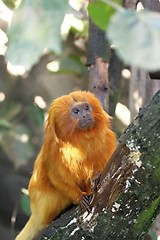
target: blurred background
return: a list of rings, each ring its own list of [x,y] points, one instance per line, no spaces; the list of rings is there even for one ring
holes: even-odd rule
[[[43,135],[44,123],[47,116],[47,109],[52,100],[60,96],[79,89],[84,90],[88,89],[89,72],[86,66],[87,39],[88,35],[88,20],[86,10],[87,1],[70,1],[74,10],[71,14],[66,15],[61,28],[61,36],[63,48],[62,53],[57,56],[52,52],[47,50],[36,60],[31,68],[25,67],[23,65],[13,65],[5,56],[8,45],[7,31],[13,17],[12,4],[18,1],[7,1],[6,5],[0,0],[0,180],[0,238],[4,240],[8,240],[12,239],[16,232],[23,227],[29,215],[29,209],[27,191],[28,182],[32,172],[34,161],[40,149],[43,139]],[[114,116],[113,128],[118,137],[129,124],[131,120],[135,117],[141,107],[148,103],[154,94],[160,87],[160,81],[156,80],[151,80],[147,72],[124,65],[121,71],[118,99]],[[137,91],[133,91],[132,79],[139,79],[135,87]],[[12,57],[20,56],[15,50]],[[148,79],[148,83],[144,84],[144,80]],[[21,47],[30,48],[27,45]],[[24,28],[27,27],[24,22]],[[38,30],[36,28],[35,35]]]

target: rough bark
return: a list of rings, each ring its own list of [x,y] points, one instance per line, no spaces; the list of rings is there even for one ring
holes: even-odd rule
[[[91,19],[89,19],[89,31],[88,46],[87,57],[87,61],[86,65],[89,66],[90,66],[96,63],[95,62],[96,57],[100,57],[104,60],[106,60],[106,54],[107,50],[106,46],[106,41],[105,32],[98,27],[97,27],[96,23],[95,25]]]
[[[116,105],[119,99],[120,91],[120,83],[121,75],[122,63],[115,53],[115,51],[110,49],[110,45],[107,40],[106,33],[93,23],[91,19],[89,19],[89,34],[88,43],[87,62],[86,64],[89,68],[89,83],[88,88],[90,92],[93,92],[100,101],[105,111],[109,112],[110,115],[113,116],[115,115],[115,111]]]
[[[107,239],[112,240],[121,239],[134,240],[143,239],[144,234],[147,232],[160,209],[160,152],[160,90],[154,97],[149,105],[143,109],[141,109],[138,115],[125,131],[120,138],[120,143],[117,148],[106,167],[99,180],[96,194],[92,196],[91,204],[92,208],[92,214],[85,211],[81,213],[80,208],[73,208],[63,214],[55,221],[48,228],[40,239],[59,239],[64,240],[73,239],[100,239]]]
[[[103,61],[103,59],[99,57],[98,56],[95,60],[95,63],[90,69],[89,85],[88,87],[89,91],[94,93],[97,98],[98,98],[102,105],[104,110],[107,111],[108,109],[108,92],[109,88],[108,73],[108,66],[107,62]]]

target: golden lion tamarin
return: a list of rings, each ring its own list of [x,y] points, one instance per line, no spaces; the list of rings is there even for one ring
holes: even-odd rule
[[[44,228],[65,208],[70,204],[73,203],[77,204],[81,202],[83,196],[91,194],[91,182],[97,173],[101,173],[113,152],[116,145],[116,139],[115,135],[110,128],[110,118],[108,114],[104,112],[98,99],[90,92],[77,91],[59,98],[53,101],[49,109],[49,113],[45,131],[44,142],[35,163],[33,173],[29,185],[30,204],[31,210],[31,216],[24,228],[16,238],[16,240],[34,240],[40,231]]]

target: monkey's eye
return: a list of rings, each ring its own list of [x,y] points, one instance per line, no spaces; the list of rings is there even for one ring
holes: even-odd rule
[[[85,104],[85,110],[89,110],[89,105],[87,104]]]
[[[74,114],[78,114],[79,113],[79,109],[77,108],[73,108],[72,111]]]

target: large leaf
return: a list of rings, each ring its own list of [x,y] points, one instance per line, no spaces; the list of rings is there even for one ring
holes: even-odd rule
[[[65,15],[69,8],[69,3],[65,0],[23,0],[20,5],[15,11],[8,33],[9,40],[7,54],[7,58],[12,64],[17,65],[23,65],[28,70],[32,65],[36,63],[44,50],[44,49],[48,49],[52,50],[57,54],[61,54],[61,43],[60,28]]]
[[[111,16],[115,11],[115,9],[109,5],[104,2],[100,0],[98,0],[89,3],[88,8],[89,15],[92,20],[100,29],[105,30],[106,30],[107,27]],[[122,1],[120,0],[114,0],[111,2],[119,3]]]
[[[11,161],[13,162],[16,168],[18,168],[22,165],[26,164],[33,154],[33,146],[29,140],[29,132],[27,128],[25,126],[21,125],[13,125],[11,126],[13,127],[8,130],[4,129],[0,134],[0,144],[2,148]]]
[[[122,11],[118,11],[111,19],[110,23],[108,27],[107,35],[113,45],[115,45],[118,54],[126,63],[149,70],[155,70],[160,69],[160,14],[144,10],[137,12],[133,10],[124,10]]]

